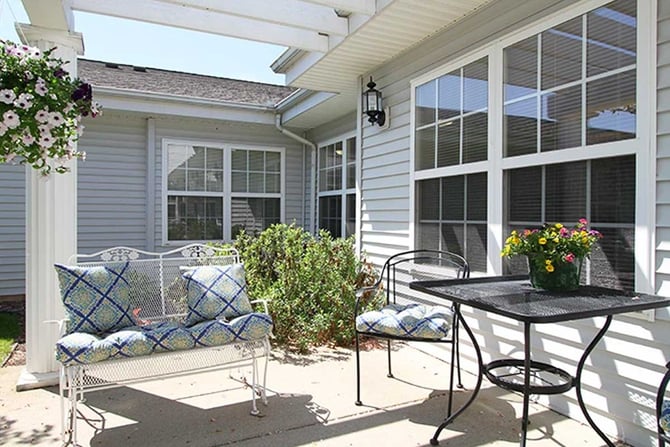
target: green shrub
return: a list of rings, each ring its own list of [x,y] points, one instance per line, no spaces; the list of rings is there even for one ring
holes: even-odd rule
[[[274,331],[276,343],[305,352],[310,346],[329,344],[341,346],[351,346],[355,336],[353,319],[356,289],[374,282],[374,270],[370,264],[356,257],[352,238],[345,239],[333,238],[327,231],[320,231],[318,239],[297,225],[275,224],[254,238],[241,231],[234,244],[239,251],[245,266],[248,289],[251,297],[271,299],[270,310],[275,326]]]

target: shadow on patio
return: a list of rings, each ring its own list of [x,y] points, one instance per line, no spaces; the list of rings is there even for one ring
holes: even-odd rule
[[[275,353],[269,366],[269,406],[260,405],[262,417],[250,416],[249,390],[219,374],[209,373],[90,393],[82,411],[100,431],[79,420],[79,439],[82,446],[217,446],[234,445],[240,447],[283,446],[426,446],[446,411],[447,398],[443,389],[449,381],[447,364],[411,347],[404,347],[396,352],[394,371],[399,379],[386,379],[385,374],[385,351],[375,350],[363,353],[364,371],[368,371],[363,380],[363,407],[354,406],[354,357],[348,350],[321,350],[315,355],[304,357]],[[474,404],[453,424],[440,435],[441,444],[457,447],[518,445],[520,403],[518,397],[484,383],[485,387]],[[57,389],[53,388],[17,393],[10,389],[7,371],[18,373],[18,369],[0,370],[3,414],[0,445],[55,445],[59,434],[59,402]],[[590,429],[538,405],[532,405],[529,446],[599,446],[603,444]],[[472,376],[464,374],[467,391],[457,391],[457,406],[468,397],[474,381]]]

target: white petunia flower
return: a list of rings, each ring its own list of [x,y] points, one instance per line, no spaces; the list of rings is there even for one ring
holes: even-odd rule
[[[14,102],[15,106],[25,110],[29,109],[33,105],[32,100],[34,98],[33,95],[27,93],[23,93],[19,95],[19,96]]]
[[[43,134],[40,138],[38,142],[41,147],[46,148],[51,148],[54,143],[55,139],[52,136]]]
[[[62,114],[59,112],[52,112],[50,113],[49,114],[48,123],[54,127],[58,127],[64,123],[64,119]]]
[[[4,136],[8,129],[8,128],[4,123],[0,122],[0,136]]]
[[[12,104],[13,102],[16,98],[16,96],[13,90],[9,89],[2,89],[4,90],[0,90],[0,102],[2,102],[6,104]]]
[[[32,145],[35,141],[35,139],[31,134],[27,133],[22,136],[22,141],[24,145]]]
[[[49,116],[49,112],[45,109],[41,109],[36,113],[35,118],[37,122],[44,123],[48,122]]]
[[[37,95],[43,96],[47,94],[48,93],[48,89],[45,82],[43,78],[38,78],[35,85],[35,91]]]
[[[18,115],[13,111],[11,110],[7,110],[3,115],[3,121],[6,126],[11,129],[13,129],[19,126],[20,124],[20,119]]]
[[[46,123],[47,124],[42,124],[38,126],[38,130],[42,136],[46,135],[51,136],[51,131],[52,127],[50,124]]]

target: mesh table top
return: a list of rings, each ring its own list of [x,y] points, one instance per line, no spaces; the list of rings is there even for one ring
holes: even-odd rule
[[[467,279],[449,280],[417,281],[410,283],[410,288],[416,290],[453,301],[453,302],[505,316],[527,323],[547,323],[568,321],[599,316],[603,316],[665,307],[670,305],[670,297],[633,293],[620,290],[591,286],[580,286],[577,290],[569,292],[559,292],[540,290],[532,287],[527,276],[499,276]]]

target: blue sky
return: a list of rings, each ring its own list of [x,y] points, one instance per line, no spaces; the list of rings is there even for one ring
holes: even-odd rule
[[[284,76],[274,74],[270,68],[271,63],[284,51],[284,47],[219,36],[85,13],[75,12],[75,30],[84,34],[85,57],[89,59],[209,75],[284,85]],[[0,0],[0,38],[19,42],[14,26],[13,12],[19,22],[29,23],[20,0]]]

